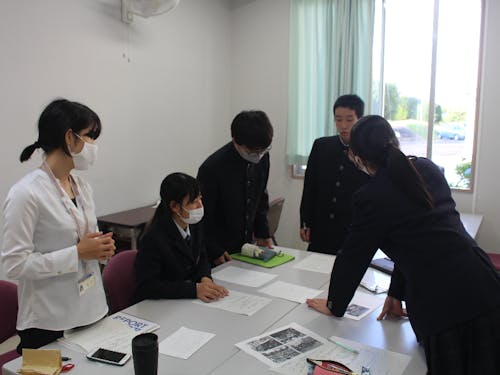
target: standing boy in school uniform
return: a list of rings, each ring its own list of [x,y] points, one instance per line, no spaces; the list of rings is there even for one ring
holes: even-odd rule
[[[268,212],[268,201],[267,184],[270,166],[269,155],[273,134],[273,128],[266,114],[262,111],[253,110],[240,112],[233,120],[231,126],[232,141],[228,143],[207,158],[204,163],[200,166],[197,177],[200,182],[205,210],[204,225],[207,251],[211,264],[218,265],[231,259],[230,253],[240,252],[242,244],[255,241],[260,246],[272,247],[267,216]]]
[[[363,116],[364,102],[357,95],[343,95],[338,98],[333,107],[334,117],[338,135],[315,139],[308,161],[304,182],[300,211],[300,220],[301,224],[300,235],[302,240],[309,243],[308,250],[321,253],[336,254],[345,239],[351,220],[351,200],[352,194],[368,181],[368,176],[354,166],[348,157],[351,128]]]

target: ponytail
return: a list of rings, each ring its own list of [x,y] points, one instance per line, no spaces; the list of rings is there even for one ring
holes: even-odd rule
[[[432,197],[427,189],[421,176],[412,163],[407,157],[399,148],[399,142],[389,122],[383,117],[376,115],[370,115],[362,118],[354,125],[351,131],[351,141],[350,146],[354,154],[359,156],[371,165],[377,168],[387,168],[391,181],[411,200],[421,207],[428,209],[433,207]]]
[[[414,202],[423,208],[430,209],[433,207],[432,197],[427,189],[421,176],[407,156],[397,148],[390,145],[387,150],[386,163],[386,167],[392,182]]]
[[[35,150],[41,147],[38,141],[36,141],[31,145],[27,146],[22,152],[20,156],[20,162],[24,162],[30,159]]]

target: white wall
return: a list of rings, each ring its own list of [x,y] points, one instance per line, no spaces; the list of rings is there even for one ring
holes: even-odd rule
[[[2,154],[0,161],[0,199],[2,203],[11,185],[40,162],[40,157],[21,165],[18,158],[22,148],[36,140],[36,120],[44,106],[55,97],[62,96],[88,104],[101,116],[104,132],[99,141],[100,151],[98,164],[85,174],[94,187],[98,215],[139,206],[156,200],[161,179],[169,172],[180,170],[193,174],[206,156],[229,139],[229,125],[233,116],[242,109],[259,108],[267,112],[275,128],[275,137],[271,154],[270,197],[284,196],[286,201],[277,237],[281,245],[304,248],[298,236],[298,211],[303,181],[291,179],[289,166],[285,164],[288,89],[289,0],[185,0],[171,13],[148,19],[137,17],[131,25],[121,23],[120,0],[43,0],[2,0],[3,16],[0,26],[0,111],[2,115],[0,143]],[[500,4],[493,0],[487,0],[487,10],[480,117],[480,131],[476,188],[474,193],[455,193],[460,211],[485,214],[478,241],[483,247],[500,252],[500,200],[496,197],[499,190],[497,141],[500,137],[500,128],[497,124],[500,74],[499,24],[494,21],[500,17]]]
[[[172,12],[148,19],[137,17],[130,26],[122,22],[120,0],[43,0],[3,0],[0,27],[0,109],[1,116],[0,200],[3,204],[7,191],[20,177],[40,164],[40,155],[24,165],[17,160],[22,149],[35,141],[37,136],[36,123],[43,108],[54,98],[60,96],[85,103],[100,115],[103,125],[103,133],[99,140],[99,156],[97,164],[85,174],[94,188],[98,215],[140,206],[157,200],[160,182],[167,173],[181,171],[196,175],[199,164],[217,147],[230,138],[229,78],[230,60],[229,28],[230,4],[225,0],[183,0]]]
[[[299,216],[299,206],[302,190],[302,180],[290,179],[290,170],[285,161],[285,146],[287,119],[289,31],[289,0],[255,0],[244,2],[234,10],[231,19],[231,46],[233,61],[231,84],[232,99],[231,104],[233,111],[243,106],[260,107],[268,112],[274,125],[276,134],[271,153],[271,177],[269,188],[271,197],[281,195],[286,198],[284,210],[277,235],[278,243],[293,247],[305,247],[298,236]],[[500,16],[500,3],[495,0],[486,0],[487,8],[485,30],[485,44],[483,61],[482,103],[480,111],[480,138],[478,143],[476,185],[474,193],[455,192],[454,196],[459,210],[468,213],[472,212],[485,215],[478,236],[479,244],[487,250],[500,252],[500,200],[497,193],[500,189],[500,180],[497,176],[498,164],[498,141],[500,137],[500,126],[498,126],[498,93],[500,85],[500,50],[499,46],[500,26],[496,21]]]

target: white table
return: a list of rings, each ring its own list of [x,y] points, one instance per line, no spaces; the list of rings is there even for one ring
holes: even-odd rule
[[[472,238],[476,238],[477,234],[478,231],[483,219],[483,215],[472,214],[466,213],[460,213],[460,217],[463,224],[466,230]]]
[[[335,318],[322,315],[310,309],[304,304],[273,298],[273,301],[251,317],[232,313],[195,304],[190,300],[169,300],[143,301],[126,309],[127,313],[158,323],[160,328],[157,332],[160,342],[182,326],[215,334],[217,335],[187,360],[180,359],[159,355],[159,374],[256,374],[267,373],[267,367],[254,358],[242,352],[235,347],[236,343],[292,322],[297,322],[326,338],[334,334],[369,345],[411,355],[413,359],[405,374],[425,373],[425,360],[407,320],[378,322],[375,320],[380,309],[360,321],[354,321],[344,318]],[[267,269],[236,261],[229,262],[219,267],[235,266],[279,275],[272,282],[278,280],[324,290],[326,296],[330,275],[297,269],[292,266],[312,253],[284,248],[278,248],[295,256],[296,260],[275,268]],[[71,357],[75,367],[69,375],[108,374],[134,375],[132,359],[123,367],[108,365],[87,360],[82,354],[68,349],[56,342],[45,347],[61,349],[63,355]],[[3,375],[14,375],[21,365],[21,357],[4,365]],[[255,288],[227,283],[223,284],[230,289],[260,295]]]

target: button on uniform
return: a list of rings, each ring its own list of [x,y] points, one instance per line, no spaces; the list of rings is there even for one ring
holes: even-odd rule
[[[334,213],[330,213],[329,216],[330,219],[334,219],[335,218],[335,214]]]
[[[339,187],[340,185],[340,181],[338,181],[335,183],[336,187]]]

